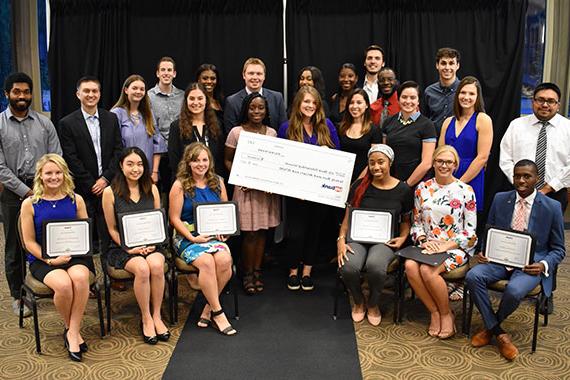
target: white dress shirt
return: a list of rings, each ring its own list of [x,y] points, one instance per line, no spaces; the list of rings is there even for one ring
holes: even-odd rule
[[[515,119],[510,124],[501,141],[500,148],[500,157],[499,166],[512,184],[513,181],[514,164],[523,159],[535,160],[538,135],[542,126],[540,120],[533,114]],[[570,120],[557,113],[549,122],[546,128],[547,134],[547,147],[545,171],[545,182],[556,191],[570,187]]]
[[[102,172],[102,158],[101,139],[100,124],[99,120],[98,109],[93,116],[91,115],[81,108],[82,113],[88,128],[96,155],[98,167],[98,175],[101,176]]]
[[[369,102],[372,103],[376,101],[378,97],[379,90],[379,86],[378,79],[377,79],[373,82],[369,82],[365,76],[363,84],[363,89],[367,94],[369,98]]]

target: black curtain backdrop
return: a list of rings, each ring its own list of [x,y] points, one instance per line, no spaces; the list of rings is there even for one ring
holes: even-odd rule
[[[416,80],[423,88],[437,80],[434,55],[439,47],[448,46],[459,49],[462,54],[459,76],[475,75],[482,83],[487,112],[493,119],[495,136],[487,174],[487,206],[495,192],[509,187],[498,166],[498,145],[510,121],[519,115],[525,19],[528,0],[385,0],[381,1],[359,0],[288,0],[286,12],[288,72],[288,93],[293,94],[297,86],[297,74],[302,66],[315,65],[322,70],[326,80],[328,94],[336,91],[338,69],[343,62],[351,62],[361,69],[360,81],[363,77],[364,48],[374,42],[385,48],[387,64],[395,69],[400,80]],[[284,89],[282,72],[283,42],[283,0],[84,0],[51,0],[51,24],[49,64],[52,93],[52,118],[55,122],[79,106],[75,96],[75,81],[85,74],[97,75],[102,83],[102,107],[110,108],[118,97],[123,80],[132,73],[143,74],[150,89],[156,83],[155,64],[162,55],[170,55],[176,60],[178,76],[175,81],[176,86],[183,89],[193,78],[198,65],[207,61],[219,66],[224,93],[230,94],[243,87],[241,68],[246,57],[255,56],[263,59],[267,67],[266,87],[278,90]]]
[[[435,63],[435,54],[438,48],[446,46],[457,48],[462,53],[458,77],[473,75],[481,81],[487,112],[494,121],[494,141],[486,179],[486,203],[488,207],[494,193],[510,187],[498,165],[498,157],[500,141],[511,120],[519,116],[525,19],[527,0],[474,0],[467,2],[448,0],[384,0],[380,2],[360,0],[349,1],[339,0],[329,0],[325,2],[314,0],[287,0],[287,33],[289,93],[293,94],[297,87],[296,79],[299,71],[304,65],[314,65],[322,69],[327,85],[327,91],[331,94],[336,91],[339,67],[345,62],[353,62],[359,70],[359,83],[361,87],[364,73],[364,48],[373,43],[381,45],[385,51],[385,60],[387,65],[394,68],[400,81],[415,80],[424,88],[438,79]]]
[[[278,89],[283,89],[283,24],[282,20],[283,4],[280,0],[51,0],[51,25],[49,59],[49,67],[52,90],[52,118],[54,122],[78,108],[78,103],[75,94],[75,82],[82,76],[88,74],[97,76],[102,82],[101,106],[108,109],[117,101],[125,78],[134,73],[142,75],[146,79],[148,89],[154,86],[157,80],[155,74],[157,61],[163,56],[171,56],[176,60],[177,77],[173,83],[182,90],[193,80],[197,67],[204,62],[213,63],[219,68],[222,86],[227,96],[243,87],[243,80],[241,75],[243,62],[250,56],[260,57],[268,67],[266,87]]]

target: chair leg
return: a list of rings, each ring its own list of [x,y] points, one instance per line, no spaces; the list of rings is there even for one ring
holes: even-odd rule
[[[232,277],[231,282],[232,280],[232,288],[234,304],[234,318],[235,320],[239,320],[239,316],[238,297],[238,281],[236,273],[236,269],[233,265],[232,272]]]
[[[20,301],[19,320],[19,327],[22,328],[23,328],[23,308],[25,296],[26,295],[25,291],[24,286],[21,286],[20,293]]]
[[[35,297],[31,296],[32,306],[33,320],[34,326],[34,330],[36,346],[36,352],[41,355],[41,346],[39,329],[39,325],[37,307],[37,303]]]
[[[170,290],[169,291],[168,303],[169,313],[170,324],[172,325],[175,324],[174,313],[174,298],[173,293],[174,289],[174,285],[173,284],[175,274],[173,270],[170,274],[170,278],[168,284]]]
[[[105,282],[105,304],[106,308],[107,326],[107,332],[110,336],[111,332],[111,292],[110,279],[106,277]]]
[[[402,323],[403,319],[403,305],[405,298],[405,275],[404,266],[405,260],[400,257],[399,259],[398,278],[399,296],[398,300],[397,315],[397,322],[398,324]]]
[[[98,313],[100,328],[100,334],[102,338],[105,336],[105,329],[104,322],[103,309],[101,297],[101,293],[99,284],[94,284],[93,289],[97,297],[97,301]]]
[[[178,276],[176,273],[173,279],[173,288],[172,292],[173,302],[174,322],[178,324]]]
[[[468,336],[467,325],[468,320],[467,311],[467,298],[469,298],[470,297],[468,289],[464,286],[464,294],[462,302],[462,311],[463,315],[462,326],[462,330],[463,334]]]
[[[547,326],[548,324],[549,313],[547,311],[543,316],[543,326]],[[548,308],[548,306],[549,298],[545,297],[544,298],[544,303],[545,304],[541,305],[541,309]],[[550,297],[554,297],[552,293]]]
[[[536,350],[537,342],[537,338],[539,319],[539,313],[540,307],[544,304],[543,300],[544,298],[542,294],[540,294],[537,298],[535,304],[535,313],[534,320],[533,333],[532,344],[532,348],[531,352],[534,353]]]
[[[341,291],[342,281],[342,279],[339,273],[337,273],[336,283],[335,284],[334,298],[333,313],[333,317],[332,315],[333,320],[337,320],[338,316],[338,304]]]

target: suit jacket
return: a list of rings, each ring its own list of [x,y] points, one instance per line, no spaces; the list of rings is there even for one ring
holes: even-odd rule
[[[554,268],[561,262],[565,255],[564,228],[564,222],[559,202],[547,197],[538,191],[530,213],[527,230],[534,236],[536,243],[536,247],[534,257],[534,262],[546,261],[548,265],[549,276],[541,275],[542,286],[546,295],[550,296],[552,290],[553,274]],[[489,214],[487,224],[510,229],[516,200],[516,190],[507,192],[497,193],[493,201]],[[485,247],[485,235],[482,247]]]
[[[275,131],[278,131],[279,127],[287,118],[282,93],[264,88],[263,89],[263,95],[267,100],[269,109],[270,125]],[[230,132],[233,127],[237,126],[243,100],[247,95],[245,88],[226,98],[224,109],[224,130],[226,135]]]
[[[63,155],[73,175],[77,192],[83,196],[90,196],[92,186],[99,177],[97,159],[93,143],[86,122],[80,109],[61,119],[58,124],[59,136],[63,151]],[[102,175],[110,182],[113,178],[118,167],[118,161],[123,148],[120,130],[116,115],[99,107],[98,111],[100,127],[102,169]]]

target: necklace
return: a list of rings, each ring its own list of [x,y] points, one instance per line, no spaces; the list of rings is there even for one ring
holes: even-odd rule
[[[53,201],[47,200],[48,203],[51,204],[52,208],[56,208],[57,204],[57,200]]]

